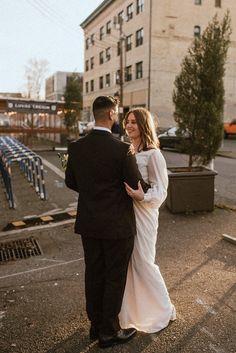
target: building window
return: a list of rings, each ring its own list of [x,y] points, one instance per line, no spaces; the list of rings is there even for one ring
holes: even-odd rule
[[[215,7],[221,7],[221,0],[215,0]]]
[[[194,35],[195,37],[199,37],[201,33],[201,29],[200,26],[194,26]]]
[[[195,5],[202,5],[202,0],[195,0],[194,4],[195,2]]]
[[[94,80],[91,80],[90,83],[90,89],[92,93],[94,90]]]
[[[94,57],[91,57],[90,60],[90,69],[93,69],[94,65]]]
[[[103,51],[99,53],[99,63],[102,64],[104,63],[104,52]]]
[[[137,14],[138,14],[144,11],[144,0],[137,0]]]
[[[123,21],[124,17],[124,12],[122,11],[118,13],[118,24]]]
[[[86,82],[85,85],[85,90],[87,94],[89,91],[89,82]]]
[[[89,38],[87,38],[86,41],[85,45],[86,49],[86,51],[89,47]]]
[[[106,78],[105,81],[106,87],[110,87],[110,74],[106,74]]]
[[[91,45],[94,45],[95,43],[95,35],[93,34],[92,33],[90,37]]]
[[[132,49],[132,35],[130,35],[126,37],[126,51],[128,51]]]
[[[111,32],[111,21],[108,21],[106,24],[106,34],[110,34]]]
[[[143,62],[140,62],[136,63],[136,79],[139,79],[143,77]]]
[[[85,71],[88,71],[89,69],[89,60],[86,60],[85,63]]]
[[[116,73],[116,83],[117,85],[120,84],[120,70],[117,70]]]
[[[110,47],[106,49],[106,61],[109,61],[111,58],[111,48]]]
[[[104,28],[103,25],[100,29],[100,37],[99,37],[101,41],[103,39],[104,33]]]
[[[132,3],[128,6],[127,7],[127,21],[131,20],[133,17],[133,3]]]
[[[103,76],[100,76],[99,79],[99,88],[102,89],[103,89],[104,85],[103,87]]]
[[[130,65],[131,66],[127,66],[125,69],[125,81],[131,81],[132,79],[132,66]]]
[[[141,30],[140,28],[137,32],[136,30],[136,47],[142,45],[143,43],[144,31],[142,27]]]
[[[119,56],[121,51],[121,43],[119,40],[117,43],[117,56]]]

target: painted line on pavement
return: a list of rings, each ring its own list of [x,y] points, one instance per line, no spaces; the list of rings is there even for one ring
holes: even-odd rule
[[[69,264],[83,260],[84,260],[84,256],[83,258],[81,258],[65,262],[64,262],[57,264],[52,265],[43,267],[30,270],[22,272],[14,273],[9,275],[1,276],[0,279],[5,279],[7,278],[19,276],[35,272],[60,266]]]
[[[64,180],[65,178],[65,173],[61,171],[61,170],[51,163],[45,159],[40,156],[41,160],[42,160],[43,164],[49,168],[54,172],[60,177]]]

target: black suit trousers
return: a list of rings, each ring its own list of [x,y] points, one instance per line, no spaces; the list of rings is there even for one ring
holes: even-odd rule
[[[88,317],[92,324],[96,326],[101,334],[111,334],[120,329],[118,315],[120,311],[125,287],[128,265],[134,244],[134,237],[118,239],[100,239],[82,236],[82,241],[84,250],[85,264],[85,283],[86,309]]]

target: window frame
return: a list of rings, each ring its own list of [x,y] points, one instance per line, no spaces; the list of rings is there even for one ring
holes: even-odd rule
[[[89,38],[86,38],[85,43],[85,49],[88,50],[89,48]]]
[[[104,26],[101,26],[99,32],[99,39],[102,40],[104,36]]]
[[[132,50],[132,34],[128,36],[126,36],[125,41],[125,46],[126,52]]]
[[[95,43],[95,34],[93,34],[95,33],[91,34],[90,39],[91,45],[94,45]]]
[[[111,80],[110,73],[109,73],[105,75],[105,87],[110,87],[111,83]]]
[[[99,89],[103,89],[104,87],[104,78],[105,77],[101,76],[99,78]]]
[[[92,80],[94,79],[90,80],[90,91],[93,92],[94,92],[94,80]]]
[[[102,52],[99,52],[99,63],[101,66],[104,62],[104,51],[100,51]]]
[[[133,17],[133,13],[134,11],[133,7],[133,3],[131,3],[127,6],[126,11],[127,21],[131,20]]]
[[[109,34],[111,34],[111,20],[109,20],[106,24],[106,32],[107,36]]]
[[[136,3],[136,13],[137,15],[143,12],[144,12],[144,0],[137,0]]]
[[[120,72],[121,72],[119,68],[116,72],[116,80],[115,81],[118,86],[120,83]]]
[[[143,61],[139,61],[141,62],[137,62],[136,65],[136,79],[139,79],[143,78]],[[141,73],[141,75],[138,74]],[[141,66],[141,71],[140,69]]]
[[[126,82],[132,81],[132,65],[129,65],[125,67],[125,82]]]
[[[143,27],[141,28],[140,29],[136,31],[136,47],[137,47],[143,44],[144,36],[144,31]]]
[[[200,37],[201,33],[201,27],[199,25],[195,25],[194,28],[194,37]]]
[[[111,59],[111,47],[108,47],[108,49],[107,47],[105,51],[106,61],[110,61]]]

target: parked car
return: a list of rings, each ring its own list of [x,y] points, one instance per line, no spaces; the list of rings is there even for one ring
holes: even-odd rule
[[[228,122],[224,123],[224,137],[227,138],[228,138],[229,135],[236,135],[236,119],[233,119],[230,123]]]
[[[94,127],[95,123],[95,121],[90,121],[89,123],[88,121],[86,128],[84,130],[85,135],[89,133]]]
[[[160,147],[161,149],[166,148],[172,148],[181,151],[183,151],[180,144],[181,139],[189,139],[189,135],[186,133],[185,135],[181,136],[180,137],[177,133],[178,128],[176,127],[172,127],[163,133],[159,135],[158,134],[158,138],[160,143]]]
[[[88,122],[84,121],[79,121],[78,123],[79,135],[81,136],[85,135],[85,130],[87,126]]]

